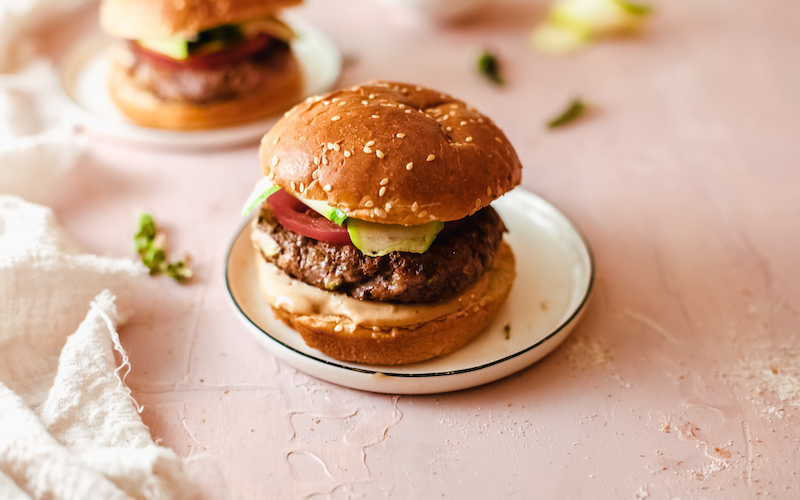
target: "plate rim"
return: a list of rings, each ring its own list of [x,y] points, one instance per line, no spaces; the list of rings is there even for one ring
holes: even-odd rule
[[[462,369],[434,372],[412,373],[385,372],[378,369],[364,368],[371,365],[353,364],[358,366],[342,364],[338,361],[323,359],[312,354],[301,351],[279,340],[256,323],[242,308],[235,299],[231,287],[229,271],[232,251],[241,234],[251,223],[252,217],[239,226],[231,239],[225,254],[224,277],[227,295],[229,300],[242,318],[268,338],[282,347],[311,361],[319,362],[334,368],[338,368],[357,373],[371,375],[378,375],[400,379],[417,379],[443,377],[470,373],[486,369],[519,357],[542,345],[557,336],[584,312],[595,285],[596,271],[596,264],[593,250],[586,236],[577,224],[567,215],[547,200],[519,186],[514,191],[541,201],[564,218],[569,225],[576,233],[587,252],[589,264],[589,275],[586,290],[578,304],[567,318],[540,340],[518,351],[493,361]]]
[[[259,135],[263,135],[264,127],[270,128],[282,115],[281,111],[250,122],[214,128],[195,130],[172,130],[141,126],[126,120],[100,115],[75,100],[75,84],[68,81],[75,79],[77,69],[85,65],[96,56],[95,52],[106,50],[118,40],[97,28],[75,39],[56,65],[56,82],[51,92],[60,111],[70,122],[106,136],[136,143],[181,150],[194,148],[201,149],[225,148],[257,140]],[[319,93],[319,89],[330,90],[341,80],[344,67],[343,55],[340,49],[328,35],[314,25],[288,12],[282,17],[299,32],[312,35],[319,42],[324,42],[328,54],[336,57],[329,63],[336,68],[328,83],[321,87],[317,84],[310,85],[304,84],[302,100]]]

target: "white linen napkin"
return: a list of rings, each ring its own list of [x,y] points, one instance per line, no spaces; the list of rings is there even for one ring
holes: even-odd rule
[[[115,328],[118,318],[111,288],[124,295],[130,292],[133,278],[147,271],[135,261],[82,254],[57,225],[50,210],[10,195],[0,195],[0,368],[0,498],[55,498],[59,499],[120,498],[186,498],[193,493],[180,459],[172,450],[154,444],[120,375],[129,367]],[[114,348],[119,352],[123,364],[117,369]]]
[[[25,32],[40,25],[43,20],[92,0],[0,0],[0,74],[0,102],[0,499],[179,499],[194,496],[182,459],[172,451],[154,443],[123,380],[130,366],[116,330],[117,316],[114,292],[124,298],[133,288],[133,279],[146,273],[144,266],[131,260],[87,255],[59,228],[50,209],[29,201],[46,201],[49,190],[78,160],[82,146],[71,125],[61,120],[47,95],[48,86],[54,83],[52,66],[41,60],[30,63],[21,71],[10,73],[23,60],[33,60],[32,44]],[[116,367],[115,349],[123,363]]]

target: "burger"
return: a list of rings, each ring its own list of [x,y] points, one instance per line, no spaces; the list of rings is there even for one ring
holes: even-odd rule
[[[521,163],[506,136],[490,119],[458,99],[421,86],[380,81],[311,98],[291,109],[262,139],[259,153],[264,176],[246,203],[244,213],[258,209],[251,232],[262,294],[277,317],[300,334],[307,345],[333,358],[350,362],[386,365],[412,363],[444,355],[466,344],[487,326],[508,295],[515,277],[514,254],[503,238],[507,228],[489,203],[521,183]]]
[[[302,91],[302,72],[289,44],[295,36],[291,28],[275,16],[280,9],[301,2],[291,0],[103,0],[100,9],[101,24],[107,33],[128,40],[114,53],[108,78],[111,97],[122,112],[138,125],[177,130],[212,128],[255,120],[286,109],[300,100]]]

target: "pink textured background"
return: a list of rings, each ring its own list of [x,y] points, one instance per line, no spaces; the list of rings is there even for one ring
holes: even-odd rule
[[[554,203],[577,222],[593,245],[598,267],[596,293],[584,320],[564,345],[540,363],[499,382],[458,393],[418,397],[377,395],[336,387],[284,366],[245,332],[227,301],[223,281],[223,257],[240,220],[239,208],[260,174],[255,145],[213,152],[178,152],[138,146],[88,133],[89,151],[52,200],[59,219],[90,252],[128,257],[135,214],[149,208],[166,227],[174,252],[191,252],[198,279],[184,287],[165,279],[144,279],[121,332],[134,368],[128,379],[154,437],[190,458],[210,497],[218,494],[236,498],[738,498],[795,498],[800,487],[800,345],[798,334],[800,222],[800,11],[792,0],[680,0],[657,2],[657,14],[641,38],[601,43],[571,58],[549,58],[529,50],[525,37],[547,5],[541,1],[499,1],[475,23],[437,30],[391,22],[393,12],[377,1],[309,0],[296,14],[323,30],[339,45],[347,60],[341,86],[378,78],[424,84],[457,95],[492,117],[506,131],[525,165],[523,186]],[[549,133],[542,125],[576,95],[594,104],[594,115],[571,127]],[[508,85],[497,89],[474,72],[474,60],[484,47],[500,57]],[[50,46],[56,55],[64,49],[58,42],[95,24],[92,11],[69,23]]]

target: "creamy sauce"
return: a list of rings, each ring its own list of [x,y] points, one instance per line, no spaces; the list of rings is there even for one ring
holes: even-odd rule
[[[463,293],[453,298],[432,304],[397,304],[359,300],[340,293],[328,292],[306,284],[299,280],[291,278],[273,264],[269,263],[257,252],[256,258],[264,297],[271,306],[295,314],[306,315],[335,316],[349,319],[353,324],[376,326],[407,326],[429,321],[478,304],[488,284],[490,273],[486,273]]]

